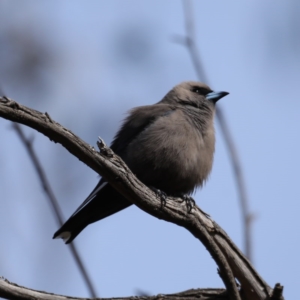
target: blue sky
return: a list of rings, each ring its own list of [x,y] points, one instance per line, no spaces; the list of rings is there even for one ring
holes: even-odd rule
[[[143,1],[31,1],[0,1],[0,39],[10,42],[2,43],[0,54],[1,74],[0,85],[6,95],[25,105],[48,113],[56,120],[94,146],[99,135],[109,144],[130,107],[158,102],[174,85],[182,81],[197,79],[195,72],[186,48],[174,42],[174,37],[184,34],[182,1],[161,0]],[[284,285],[286,299],[295,299],[299,282],[298,271],[300,267],[299,246],[300,207],[298,182],[300,144],[299,139],[300,110],[299,83],[300,24],[298,20],[300,5],[295,1],[254,0],[246,2],[226,1],[192,1],[198,47],[212,89],[229,91],[230,95],[218,102],[226,116],[240,155],[245,176],[251,211],[256,216],[252,228],[254,266],[272,288],[277,281]],[[182,228],[154,218],[135,207],[131,207],[111,217],[87,227],[75,241],[96,287],[99,296],[106,297],[135,295],[139,289],[150,294],[171,293],[198,287],[223,287],[215,264],[206,250],[191,234]],[[1,206],[0,213],[1,257],[0,274],[9,280],[31,288],[68,295],[87,297],[88,293],[66,245],[51,238],[57,227],[32,165],[24,149],[8,121],[0,119],[0,174]],[[34,137],[34,145],[62,208],[65,218],[69,217],[99,181],[97,175],[65,150],[27,127],[26,133]],[[231,166],[220,130],[216,125],[217,143],[213,170],[207,185],[195,194],[196,203],[225,229],[235,243],[242,249],[243,241],[240,208]],[[37,71],[20,76],[26,66],[18,69],[18,58],[38,44],[35,56],[47,53],[47,59]],[[16,45],[28,45],[26,49]]]

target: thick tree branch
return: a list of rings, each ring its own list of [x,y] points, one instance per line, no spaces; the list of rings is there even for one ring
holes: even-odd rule
[[[243,255],[221,228],[196,206],[189,212],[184,202],[179,198],[168,197],[165,207],[161,208],[161,201],[153,191],[141,183],[132,173],[123,161],[107,147],[103,144],[100,145],[100,153],[79,138],[70,131],[51,119],[48,114],[44,114],[21,105],[7,98],[0,98],[0,117],[29,126],[44,134],[51,140],[62,145],[71,153],[98,173],[102,175],[110,184],[130,201],[153,216],[186,228],[198,239],[202,242],[218,265],[221,277],[227,289],[230,299],[241,299],[235,282],[235,278],[239,281],[243,295],[243,299],[249,300],[264,299],[268,299],[272,291],[270,288],[253,268],[248,260]]]

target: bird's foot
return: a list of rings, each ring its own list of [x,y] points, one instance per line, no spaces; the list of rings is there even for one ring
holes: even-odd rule
[[[190,213],[192,209],[196,204],[195,205],[195,200],[190,196],[185,194],[181,196],[182,199],[186,204],[188,212]]]
[[[166,205],[167,195],[166,193],[156,188],[151,186],[150,188],[154,191],[156,195],[160,198],[161,202],[161,208],[162,208]]]
[[[196,204],[194,199],[191,196],[187,195],[182,195],[181,197],[184,202],[186,203],[188,212],[190,213],[193,207],[195,207]],[[210,218],[210,215],[205,212],[198,207],[198,208],[202,214],[203,213],[207,218]]]

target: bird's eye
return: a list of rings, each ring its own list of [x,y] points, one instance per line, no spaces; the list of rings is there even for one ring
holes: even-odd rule
[[[196,87],[195,87],[191,90],[194,92],[200,95],[204,95],[204,96],[208,94],[210,91],[204,88]]]

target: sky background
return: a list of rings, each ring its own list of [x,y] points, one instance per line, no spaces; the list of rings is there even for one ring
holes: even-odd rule
[[[42,1],[0,0],[0,88],[4,94],[20,103],[49,114],[54,119],[95,147],[98,135],[109,144],[127,112],[132,107],[158,102],[175,85],[183,81],[197,79],[187,48],[173,41],[184,32],[184,18],[182,2],[178,0]],[[252,227],[253,265],[271,287],[278,282],[283,283],[285,299],[295,299],[298,294],[300,261],[299,217],[300,205],[299,179],[300,159],[299,123],[300,117],[299,87],[300,83],[300,1],[253,0],[249,1],[192,1],[197,43],[209,83],[214,90],[226,90],[231,94],[218,103],[226,116],[241,159],[246,182],[250,208],[255,217]],[[76,238],[75,242],[96,288],[98,297],[111,297],[136,295],[141,291],[151,294],[177,292],[192,288],[223,287],[216,265],[201,243],[183,228],[157,219],[133,206],[113,216],[89,226]],[[35,289],[72,296],[85,297],[89,294],[67,246],[60,240],[52,240],[52,235],[58,228],[37,176],[24,148],[8,120],[0,119],[0,275],[15,283]],[[94,187],[99,179],[96,173],[72,156],[63,148],[33,130],[24,127],[26,134],[34,138],[34,145],[66,219],[72,214]],[[195,194],[196,203],[222,226],[237,245],[243,247],[242,219],[236,187],[226,148],[217,123],[216,130],[217,143],[213,171],[207,184]]]

